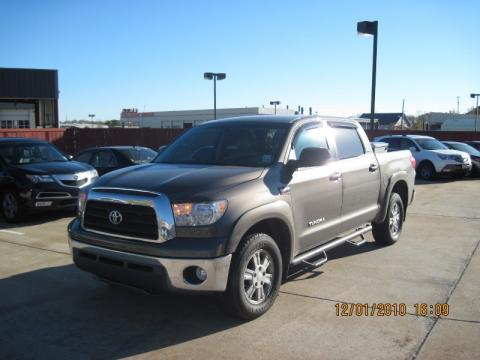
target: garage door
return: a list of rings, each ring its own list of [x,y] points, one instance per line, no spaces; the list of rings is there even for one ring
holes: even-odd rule
[[[31,122],[34,118],[34,109],[0,109],[0,128],[28,128],[32,127]]]

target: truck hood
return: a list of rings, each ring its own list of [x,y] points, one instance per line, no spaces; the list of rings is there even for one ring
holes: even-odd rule
[[[428,151],[439,154],[448,155],[462,155],[466,154],[464,152],[452,149],[443,149],[441,150],[428,150]]]
[[[218,192],[237,185],[256,179],[261,175],[263,168],[228,166],[200,165],[189,165],[171,164],[149,163],[150,164],[141,165],[120,169],[109,173],[99,178],[94,185],[94,188],[103,187],[108,187],[141,190],[163,193],[172,199],[186,198],[194,200],[194,198],[209,193]]]
[[[90,165],[74,161],[67,161],[63,162],[49,162],[29,164],[15,165],[9,165],[19,172],[27,174],[39,175],[60,174],[73,174],[75,173],[93,170],[93,169]]]

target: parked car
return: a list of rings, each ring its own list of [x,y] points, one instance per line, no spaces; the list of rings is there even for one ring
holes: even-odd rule
[[[457,150],[465,152],[469,154],[471,158],[472,164],[472,174],[476,175],[480,175],[480,151],[475,148],[474,147],[462,142],[450,141],[445,141],[442,143],[448,147],[448,148]]]
[[[10,222],[19,221],[24,215],[37,211],[51,209],[76,208],[79,189],[89,185],[97,178],[98,174],[91,166],[70,160],[51,144],[41,140],[21,138],[2,138],[0,142],[0,208],[5,219]]]
[[[465,143],[471,146],[480,151],[480,141],[466,141]]]
[[[79,268],[105,279],[157,292],[167,289],[200,292],[225,292],[224,300],[232,313],[244,319],[252,319],[265,313],[272,305],[278,293],[282,279],[287,279],[290,267],[297,265],[315,267],[327,262],[327,251],[348,241],[360,246],[365,240],[364,235],[372,230],[375,242],[389,246],[399,240],[406,212],[414,196],[415,160],[409,151],[387,152],[375,154],[362,127],[354,120],[296,116],[254,116],[213,121],[190,129],[172,143],[151,163],[116,171],[100,178],[96,184],[85,189],[80,196],[78,217],[69,224],[68,233],[74,262]]]
[[[417,173],[419,177],[425,180],[430,180],[439,174],[449,175],[455,177],[462,177],[466,175],[471,171],[472,165],[470,155],[466,152],[450,149],[435,138],[427,136],[415,135],[388,135],[375,138],[375,141],[385,142],[389,144],[388,151],[410,150],[415,158],[417,165]]]
[[[90,164],[92,166],[98,171],[99,175],[102,175],[111,171],[130,166],[142,164],[150,162],[157,156],[158,153],[149,148],[133,146],[111,146],[109,147],[102,147],[86,149],[77,154],[73,159],[77,161]]]

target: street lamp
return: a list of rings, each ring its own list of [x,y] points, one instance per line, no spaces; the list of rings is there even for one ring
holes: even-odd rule
[[[479,112],[479,107],[478,103],[480,95],[480,94],[471,93],[470,96],[472,98],[476,98],[476,109],[475,126],[475,132],[477,132],[477,123]]]
[[[226,78],[226,74],[224,73],[219,73],[205,72],[204,75],[204,79],[209,80],[214,80],[214,118],[216,121],[216,81],[219,80],[219,81],[224,79]]]
[[[93,120],[93,119],[95,116],[95,114],[89,114],[88,116],[90,117],[91,121],[92,129],[94,127]]]
[[[274,105],[274,113],[276,116],[277,111],[276,113],[277,105],[279,105],[282,103],[279,101],[270,101],[270,105]]]
[[[378,28],[378,21],[364,21],[357,23],[357,34],[364,36],[368,36],[370,35],[374,37],[373,50],[372,80],[371,99],[370,127],[372,131],[374,128],[375,97],[376,79],[377,46]]]

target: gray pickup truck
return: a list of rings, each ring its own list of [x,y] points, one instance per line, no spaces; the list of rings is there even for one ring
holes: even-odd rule
[[[407,208],[414,196],[415,161],[409,151],[375,153],[365,133],[358,123],[347,119],[298,116],[255,116],[212,121],[189,130],[163,150],[152,163],[118,170],[103,176],[80,193],[78,217],[68,225],[69,241],[75,265],[104,279],[140,288],[152,293],[168,290],[223,293],[224,302],[230,312],[244,319],[252,319],[263,314],[272,306],[281,284],[294,266],[316,267],[327,261],[326,251],[347,242],[358,245],[365,241],[364,234],[372,231],[376,242],[383,245],[393,244],[399,239]]]

